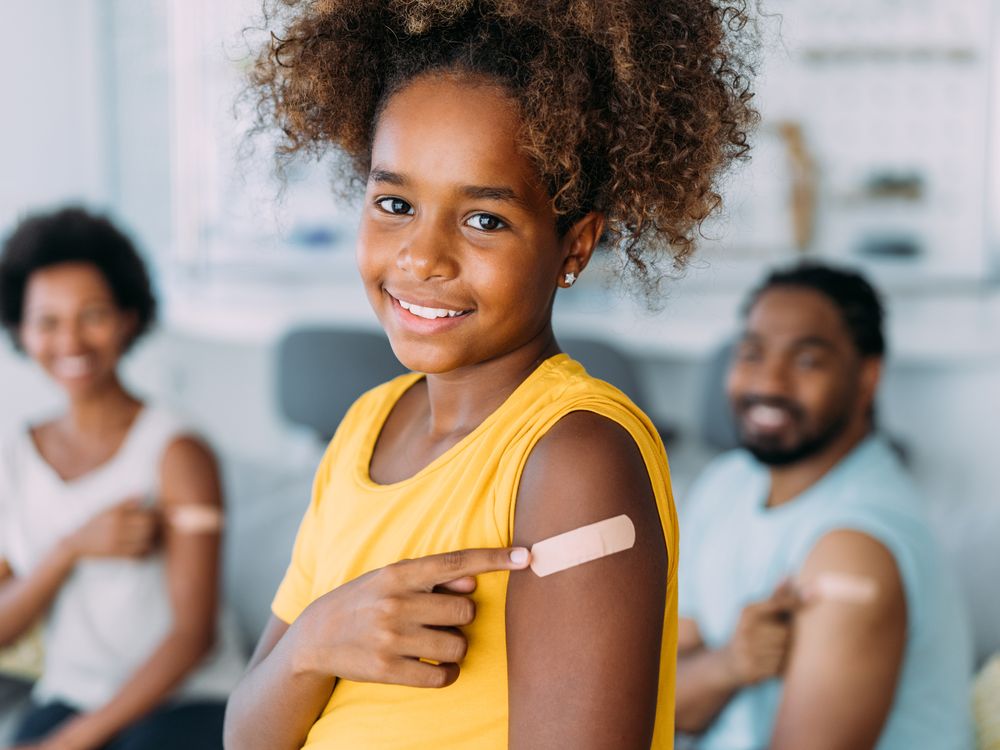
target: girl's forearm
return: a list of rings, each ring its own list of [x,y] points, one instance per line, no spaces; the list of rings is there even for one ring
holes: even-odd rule
[[[224,746],[230,750],[296,750],[302,746],[309,731],[329,700],[336,683],[336,677],[311,672],[307,665],[297,664],[295,644],[297,630],[293,624],[266,658],[248,671],[230,698],[226,713]]]
[[[56,545],[34,570],[24,577],[9,576],[5,580],[0,577],[0,647],[8,645],[16,640],[34,625],[37,620],[46,612],[67,578],[72,573],[77,561],[77,555],[71,544],[64,542]]]
[[[122,730],[165,702],[170,694],[201,661],[213,645],[211,637],[201,633],[174,630],[164,639],[150,657],[138,668],[110,702],[96,710],[73,719],[57,733],[67,747],[84,750],[101,747]]]

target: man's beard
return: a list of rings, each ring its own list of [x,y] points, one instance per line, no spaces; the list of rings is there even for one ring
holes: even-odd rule
[[[738,402],[737,421],[740,445],[762,464],[773,467],[788,466],[811,457],[823,451],[841,435],[846,428],[850,419],[849,409],[845,406],[837,411],[814,432],[805,434],[799,441],[790,445],[782,445],[781,440],[747,436],[741,425],[741,413],[754,404],[765,404],[786,409],[796,420],[801,421],[805,414],[797,404],[780,399],[745,397]]]

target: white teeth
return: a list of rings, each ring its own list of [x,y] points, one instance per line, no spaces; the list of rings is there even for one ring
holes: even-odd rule
[[[748,410],[747,417],[762,427],[768,427],[772,428],[781,426],[789,420],[789,416],[785,410],[775,407],[764,405],[755,405]]]
[[[83,355],[75,356],[62,357],[55,361],[53,368],[58,375],[64,377],[79,377],[88,374],[91,369],[91,362],[90,357]]]
[[[458,311],[439,308],[433,308],[420,306],[403,300],[398,300],[401,306],[412,314],[427,319],[433,319],[445,317],[454,317],[462,314],[462,311]]]

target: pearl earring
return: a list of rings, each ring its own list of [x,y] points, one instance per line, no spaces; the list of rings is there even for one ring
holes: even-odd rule
[[[576,273],[569,272],[564,275],[564,281],[567,287],[571,287],[575,282],[577,278]]]

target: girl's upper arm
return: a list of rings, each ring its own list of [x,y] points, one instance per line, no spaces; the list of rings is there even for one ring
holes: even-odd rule
[[[219,595],[218,590],[222,497],[217,465],[213,454],[205,444],[193,437],[178,437],[168,447],[161,466],[161,502],[165,517],[164,532],[168,587],[177,627],[202,637],[213,637]],[[201,528],[186,528],[168,521],[178,506],[199,506],[218,515],[219,528],[212,529],[210,523]]]
[[[637,532],[633,548],[542,578],[527,570],[510,575],[507,602],[507,632],[510,747],[514,750],[531,747],[616,748],[649,748],[656,712],[668,561],[662,528],[649,475],[638,447],[628,432],[611,420],[590,412],[575,412],[561,419],[535,447],[523,471],[516,507],[514,545],[530,546],[539,540],[623,513],[629,515]]]

